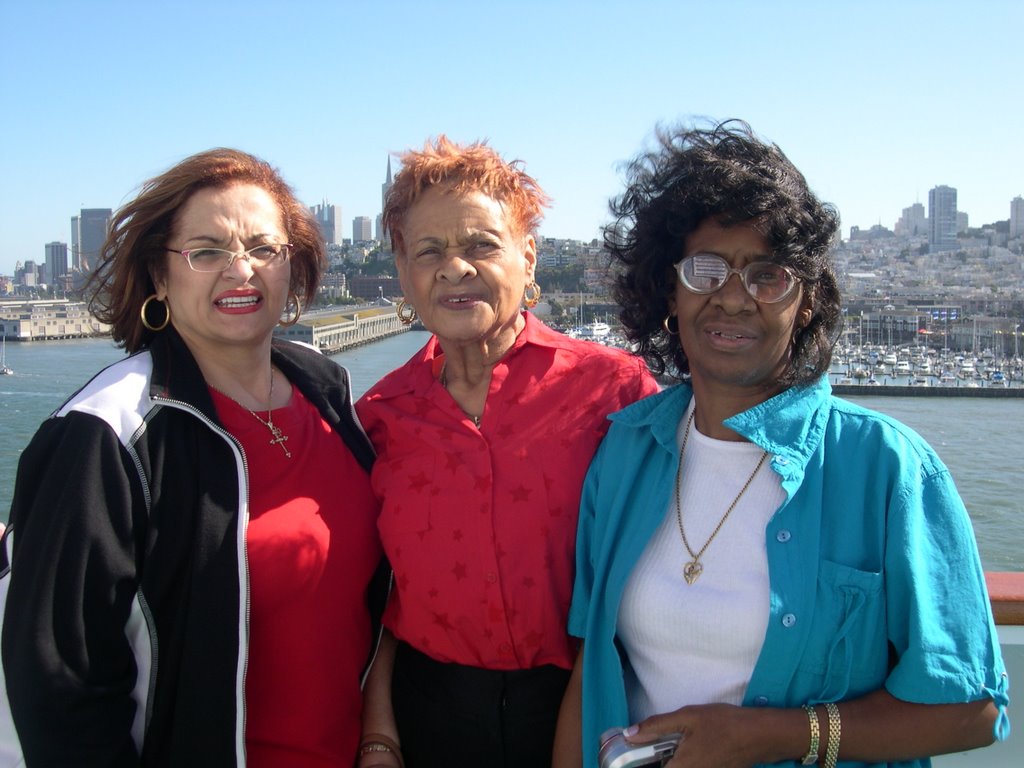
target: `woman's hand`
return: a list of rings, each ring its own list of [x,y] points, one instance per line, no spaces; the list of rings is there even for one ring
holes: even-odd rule
[[[747,708],[725,704],[711,704],[684,707],[674,712],[653,716],[625,730],[626,738],[632,744],[647,743],[674,733],[683,734],[673,758],[667,765],[671,768],[747,768],[760,762],[771,762],[802,757],[807,751],[807,719],[802,710]]]

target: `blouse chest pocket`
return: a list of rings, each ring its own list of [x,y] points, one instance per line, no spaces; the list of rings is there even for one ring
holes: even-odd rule
[[[821,693],[817,696],[821,700],[837,700],[877,688],[884,681],[888,668],[888,653],[886,635],[886,609],[882,573],[860,570],[824,559],[820,565],[810,632],[802,668],[819,679]]]

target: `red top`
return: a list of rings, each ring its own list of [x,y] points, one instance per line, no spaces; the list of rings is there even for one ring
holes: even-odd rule
[[[383,503],[378,529],[395,574],[395,585],[383,621],[396,636],[439,661],[493,669],[526,669],[549,663],[571,669],[577,647],[565,629],[573,581],[576,527],[582,482],[595,449],[607,429],[606,415],[659,389],[643,361],[624,352],[557,334],[526,313],[527,324],[510,351],[494,367],[479,431],[437,380],[444,355],[435,337],[407,363],[384,378],[357,403],[357,411],[379,455],[372,472],[373,487]]]
[[[381,555],[375,528],[377,505],[368,476],[338,436],[296,387],[287,406],[273,411],[273,421],[289,439],[285,444],[293,456],[287,459],[280,445],[270,444],[271,434],[250,412],[218,392],[212,391],[215,407],[224,426],[242,443],[248,464],[250,488],[250,514],[247,537],[250,590],[249,654],[246,681],[246,749],[249,768],[320,768],[353,764],[361,735],[361,673],[370,649],[371,631],[365,591]],[[256,411],[265,420],[267,411]]]

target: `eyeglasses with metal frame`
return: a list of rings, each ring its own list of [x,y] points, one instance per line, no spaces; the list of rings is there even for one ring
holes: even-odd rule
[[[675,267],[680,281],[685,288],[693,293],[705,295],[714,293],[722,288],[733,274],[738,275],[744,288],[751,297],[760,303],[770,304],[780,302],[790,295],[799,282],[797,277],[785,266],[767,261],[752,262],[741,269],[735,269],[723,258],[715,254],[702,252],[683,258]]]
[[[239,258],[245,259],[251,266],[256,268],[277,266],[288,259],[292,245],[288,244],[263,243],[240,251],[208,247],[203,247],[181,250],[170,248],[165,250],[183,255],[192,271],[203,273],[213,273],[225,271]]]

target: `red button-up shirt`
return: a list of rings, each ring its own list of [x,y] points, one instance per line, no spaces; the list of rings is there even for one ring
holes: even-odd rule
[[[526,312],[527,324],[508,353],[494,367],[479,430],[437,380],[444,354],[434,336],[409,362],[386,376],[357,403],[357,411],[379,455],[372,472],[372,484],[383,505],[378,527],[397,580],[383,622],[397,637],[439,661],[493,669],[525,669],[547,664],[571,668],[576,646],[567,633],[566,620],[572,591],[576,526],[582,482],[592,456],[607,427],[606,415],[659,389],[642,360],[624,352],[557,334]]]

